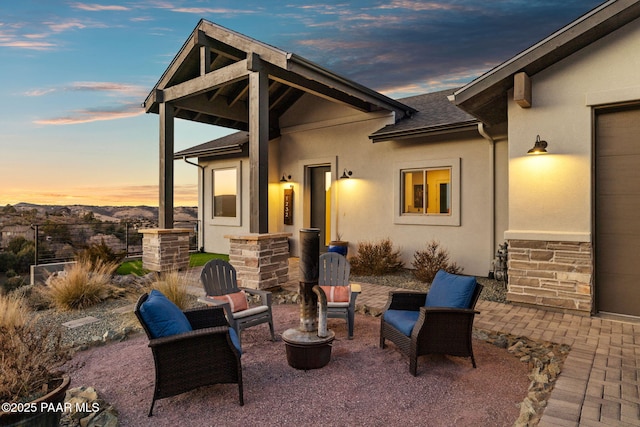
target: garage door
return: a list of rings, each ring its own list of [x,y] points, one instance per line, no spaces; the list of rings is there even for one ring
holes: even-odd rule
[[[595,280],[596,306],[598,311],[625,315],[640,316],[640,107],[631,107],[605,110],[599,111],[596,115],[596,134],[595,151],[596,171],[595,204],[595,262],[596,271]]]

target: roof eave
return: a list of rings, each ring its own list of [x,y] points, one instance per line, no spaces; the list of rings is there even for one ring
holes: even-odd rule
[[[305,77],[322,83],[335,89],[344,91],[353,95],[382,109],[392,111],[396,113],[396,120],[413,115],[417,110],[396,100],[388,97],[376,91],[336,74],[325,68],[294,53],[288,53],[288,70],[295,72]]]
[[[611,0],[606,2],[524,51],[494,68],[453,93],[455,105],[482,120],[496,123],[500,120],[487,120],[479,110],[486,109],[489,103],[504,100],[504,92],[513,86],[513,75],[518,72],[523,71],[531,76],[587,46],[602,37],[612,32],[640,16],[640,2],[636,0]],[[501,119],[506,120],[506,109],[501,114]]]
[[[374,133],[369,136],[373,143],[413,138],[424,136],[434,136],[461,132],[477,130],[478,120],[469,121],[451,124],[432,126],[425,128],[420,128],[398,131]]]

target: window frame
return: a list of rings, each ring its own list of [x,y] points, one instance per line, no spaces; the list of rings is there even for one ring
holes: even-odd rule
[[[394,165],[394,201],[393,205],[394,213],[394,224],[422,225],[460,226],[461,211],[460,210],[460,196],[461,192],[460,183],[460,158],[446,158],[448,159],[427,160],[404,162],[399,162]],[[422,170],[428,170],[430,169],[434,170],[441,169],[450,169],[450,204],[451,210],[449,214],[427,214],[426,212],[418,213],[403,213],[404,187],[405,183],[403,177],[403,172]]]
[[[241,226],[242,208],[242,161],[238,161],[234,162],[228,162],[217,164],[211,167],[210,182],[211,187],[210,196],[211,215],[209,220],[212,226],[213,225]],[[234,217],[224,216],[215,216],[215,175],[217,171],[229,170],[230,169],[235,169],[236,173],[236,214]]]

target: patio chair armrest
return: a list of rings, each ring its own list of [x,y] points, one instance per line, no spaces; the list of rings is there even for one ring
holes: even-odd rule
[[[428,314],[432,313],[437,314],[437,313],[450,314],[453,316],[462,315],[473,315],[481,313],[474,309],[457,308],[445,307],[428,307],[424,306],[419,309]]]
[[[202,353],[203,348],[210,348],[210,353],[219,352],[225,347],[239,359],[241,353],[234,345],[229,334],[229,326],[217,326],[219,327],[205,328],[184,333],[150,340],[148,346],[161,358],[167,355],[183,355],[183,357],[191,357],[195,354]]]
[[[420,307],[423,307],[425,302],[427,293],[426,292],[404,291],[390,291],[387,303],[383,310],[384,311],[391,309],[396,310],[405,310],[416,311],[420,310]]]
[[[239,289],[244,291],[250,295],[255,295],[259,296],[261,301],[261,305],[271,306],[272,300],[272,294],[270,291],[264,290],[253,289],[244,287],[240,287]]]
[[[350,283],[349,305],[354,308],[357,297],[361,292],[361,285],[357,283]]]
[[[152,348],[160,347],[191,340],[199,339],[202,337],[210,337],[219,334],[228,334],[229,326],[219,326],[215,327],[205,328],[163,337],[150,339],[148,346]]]
[[[229,326],[225,314],[225,309],[224,305],[229,303],[216,304],[219,302],[209,299],[206,301],[200,301],[207,303],[208,307],[201,307],[185,310],[184,313],[194,330],[195,330],[220,326]]]
[[[467,309],[440,307],[421,307],[419,316],[413,330],[412,335],[420,336],[424,335],[431,336],[437,335],[442,336],[455,336],[464,333],[472,327],[475,314],[480,313],[473,309]]]

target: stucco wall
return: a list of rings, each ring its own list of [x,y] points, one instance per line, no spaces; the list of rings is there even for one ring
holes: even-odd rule
[[[367,136],[387,124],[391,118],[374,114],[364,114],[332,104],[301,102],[299,124],[283,128],[280,144],[280,169],[294,171],[295,213],[293,226],[281,226],[277,231],[293,232],[293,253],[296,253],[297,230],[308,225],[305,221],[305,195],[304,180],[305,166],[327,163],[331,165],[333,174],[333,207],[332,228],[334,238],[336,229],[344,240],[350,241],[350,251],[355,252],[358,241],[375,240],[389,237],[401,251],[406,265],[410,266],[415,250],[423,249],[428,240],[438,239],[442,246],[450,251],[452,259],[462,266],[468,274],[487,275],[494,255],[492,228],[494,214],[491,205],[490,143],[474,131],[453,139],[449,136],[427,141],[420,139],[372,143]],[[461,182],[461,213],[460,226],[435,226],[394,224],[395,198],[398,192],[394,187],[394,175],[399,174],[398,163],[438,159],[460,158]],[[499,236],[506,229],[506,182],[496,185],[500,193],[496,198],[502,207]],[[505,177],[506,163],[506,140],[496,142],[495,151],[500,168],[499,177]],[[337,180],[344,168],[354,171],[349,180]],[[292,116],[287,116],[285,122],[296,123]],[[312,110],[321,107],[323,111],[321,115]],[[321,117],[317,122],[309,119]]]
[[[509,98],[509,167],[510,171],[509,206],[509,229],[506,236],[514,239],[535,240],[590,241],[592,228],[591,218],[592,176],[592,108],[601,105],[640,99],[638,40],[640,40],[640,22],[636,21],[560,62],[531,77],[533,106],[528,109],[521,108]],[[528,157],[525,152],[533,146],[537,134],[548,142],[549,155]]]
[[[388,237],[401,252],[406,266],[411,267],[414,252],[424,248],[428,241],[435,238],[451,253],[451,259],[463,267],[466,274],[486,276],[490,270],[496,247],[500,243],[507,225],[507,152],[506,131],[492,144],[474,131],[445,136],[373,143],[367,137],[393,120],[389,113],[364,113],[306,95],[281,120],[282,136],[270,143],[269,232],[292,232],[291,247],[292,255],[298,255],[298,230],[309,225],[309,192],[305,185],[305,173],[308,166],[327,164],[331,167],[333,180],[331,195],[332,213],[330,221],[333,239],[338,231],[342,238],[349,241],[351,254],[355,253],[359,241],[375,241]],[[395,188],[400,165],[404,162],[459,159],[460,169],[460,225],[413,225],[395,223],[394,216],[399,189]],[[228,253],[229,243],[224,235],[248,232],[249,174],[248,157],[242,161],[243,208],[241,226],[214,226],[210,220],[211,204],[211,163],[206,163],[205,184],[205,251]],[[293,226],[283,224],[283,190],[292,186],[294,190]],[[338,179],[345,168],[354,172],[347,181]],[[492,167],[495,168],[495,195],[492,196]],[[279,182],[283,173],[293,177],[285,184]],[[218,166],[230,161],[219,161]]]

